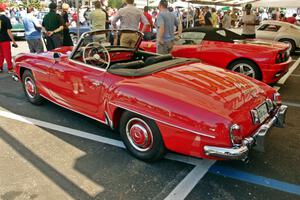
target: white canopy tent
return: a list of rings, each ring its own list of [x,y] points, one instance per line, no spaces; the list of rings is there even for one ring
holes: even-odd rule
[[[274,7],[291,8],[300,8],[300,0],[261,0],[257,2],[255,2],[254,1],[253,6],[258,7]]]
[[[225,6],[240,6],[244,4],[251,3],[258,1],[260,0],[185,0],[186,2],[198,4],[207,5]],[[300,0],[297,0],[299,1],[300,1]]]

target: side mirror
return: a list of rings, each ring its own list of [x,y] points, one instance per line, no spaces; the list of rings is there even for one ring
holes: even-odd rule
[[[54,52],[53,57],[55,61],[56,62],[60,61],[60,53],[56,52]]]

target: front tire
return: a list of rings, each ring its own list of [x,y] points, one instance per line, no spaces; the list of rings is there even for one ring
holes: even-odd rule
[[[27,98],[32,104],[39,105],[43,103],[44,101],[43,97],[40,95],[37,87],[36,84],[34,77],[31,71],[29,70],[25,70],[22,76],[22,83],[24,92]]]
[[[260,71],[256,64],[249,60],[241,59],[243,60],[239,60],[235,61],[229,65],[228,69],[235,72],[248,76],[252,78],[254,78],[258,80],[262,80],[262,76]]]
[[[153,120],[149,119],[133,113],[127,111],[122,114],[119,128],[120,130],[121,137],[126,147],[131,154],[138,159],[150,162],[156,161],[162,158],[165,152],[165,148],[163,142],[160,132],[157,126]]]

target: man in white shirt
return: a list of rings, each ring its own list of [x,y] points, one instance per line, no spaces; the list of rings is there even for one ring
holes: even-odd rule
[[[258,22],[257,17],[251,10],[252,6],[251,4],[247,4],[245,7],[245,12],[243,16],[242,17],[240,24],[241,25],[243,26],[242,35],[246,37],[247,38],[254,38],[256,37],[256,33],[255,26],[258,25],[259,25],[259,20]]]
[[[128,4],[123,8],[119,9],[117,15],[113,18],[112,23],[113,29],[117,30],[117,26],[116,24],[120,19],[120,25],[119,29],[122,30],[129,30],[138,31],[139,29],[139,22],[143,22],[144,25],[142,30],[140,32],[144,32],[146,27],[150,24],[149,23],[142,11],[134,6],[134,0],[126,0],[126,4]],[[120,44],[121,46],[130,47],[134,47],[138,37],[138,35],[134,33],[129,33],[123,32],[120,36]]]

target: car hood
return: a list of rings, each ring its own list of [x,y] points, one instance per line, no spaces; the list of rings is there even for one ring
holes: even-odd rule
[[[245,39],[247,40],[234,40],[235,44],[243,44],[257,46],[255,47],[272,48],[278,50],[285,50],[289,48],[288,44],[287,44],[280,42],[273,41],[269,40],[250,39]]]

